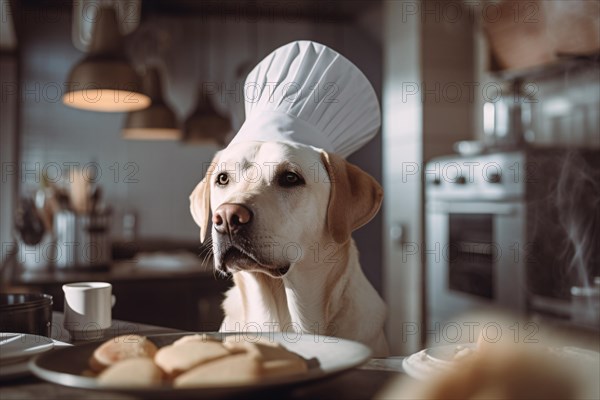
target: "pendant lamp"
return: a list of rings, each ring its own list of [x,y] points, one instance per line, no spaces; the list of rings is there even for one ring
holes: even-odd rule
[[[206,91],[200,90],[197,105],[195,109],[185,122],[184,130],[185,134],[184,138],[185,142],[192,144],[207,145],[213,145],[221,148],[225,146],[227,137],[230,133],[232,129],[231,124],[229,119],[221,115],[216,109],[211,98]]]
[[[119,27],[115,10],[111,8],[99,8],[93,30],[89,54],[72,69],[66,82],[67,88],[63,98],[63,103],[71,107],[92,111],[109,112],[124,112],[143,109],[149,106],[151,102],[150,97],[143,92],[141,79],[127,59],[125,55],[123,44],[123,38],[119,32]]]
[[[151,106],[142,110],[132,111],[128,113],[127,118],[122,133],[124,139],[143,140],[179,140],[181,136],[181,132],[178,127],[175,114],[165,102],[163,96],[160,75],[159,71],[155,68],[149,68],[143,79],[144,91],[151,97]]]

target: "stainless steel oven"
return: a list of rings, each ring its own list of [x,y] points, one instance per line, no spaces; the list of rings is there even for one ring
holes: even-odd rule
[[[577,309],[579,302],[573,300],[573,293],[591,293],[590,298],[597,298],[599,288],[593,286],[594,278],[600,275],[600,196],[600,154],[599,150],[524,149],[520,151],[465,157],[456,156],[434,159],[426,165],[426,224],[425,269],[427,324],[442,323],[465,311],[503,308],[514,313],[540,314],[577,324],[576,314],[597,315],[599,311]],[[583,323],[599,325],[592,320]]]
[[[524,221],[525,217],[525,207],[520,184],[509,176],[510,167],[522,163],[522,154],[509,154],[482,156],[477,158],[447,158],[435,160],[428,164],[426,171],[427,187],[426,222],[426,270],[428,318],[430,324],[446,321],[453,316],[469,310],[503,307],[520,312],[526,309],[526,287],[524,261],[522,254],[525,241]]]

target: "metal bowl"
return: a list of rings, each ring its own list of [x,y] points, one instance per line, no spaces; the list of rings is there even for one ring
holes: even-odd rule
[[[52,313],[52,307],[53,303],[52,296],[46,294],[26,293],[0,293],[0,332],[26,333],[45,336],[49,337],[51,335]]]
[[[463,156],[469,156],[481,154],[486,151],[486,146],[484,142],[480,141],[459,141],[454,143],[453,147],[455,151],[459,154]]]

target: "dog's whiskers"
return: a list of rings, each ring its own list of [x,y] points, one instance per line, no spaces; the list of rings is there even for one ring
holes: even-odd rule
[[[202,259],[202,265],[205,266],[211,257],[214,257],[213,246],[213,242],[212,237],[209,237],[202,247],[202,249],[198,257]],[[221,278],[232,277],[227,272],[219,270],[213,266],[215,265],[213,263],[207,267],[212,271],[213,277],[216,279]]]
[[[204,268],[206,268],[206,265],[212,254],[212,238],[209,237],[207,241],[202,245],[200,253],[198,254],[198,258],[201,259],[201,263]],[[212,269],[212,265],[208,267]]]

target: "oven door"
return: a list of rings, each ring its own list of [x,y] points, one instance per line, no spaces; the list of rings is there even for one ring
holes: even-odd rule
[[[525,262],[523,258],[525,243],[525,208],[522,202],[470,202],[430,201],[426,208],[426,278],[427,320],[430,327],[435,326],[436,322],[441,324],[459,314],[469,311],[485,311],[494,308],[503,308],[517,313],[524,312],[526,307]]]

